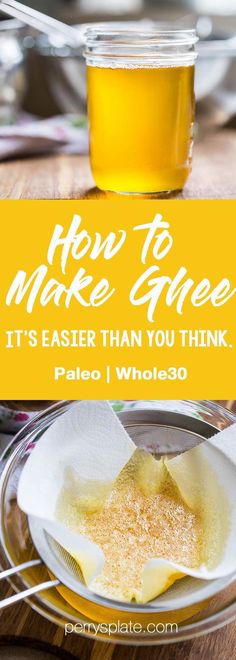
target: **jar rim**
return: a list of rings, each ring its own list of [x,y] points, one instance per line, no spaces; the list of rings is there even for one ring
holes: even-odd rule
[[[195,45],[198,39],[195,29],[168,29],[166,26],[162,28],[158,25],[147,25],[146,27],[141,24],[114,23],[108,24],[95,24],[91,27],[88,27],[85,33],[85,45],[84,54],[88,65],[102,67],[122,68],[129,67],[136,68],[142,66],[149,67],[158,66],[190,65],[194,64],[196,58]]]
[[[122,39],[122,45],[127,42],[131,41],[133,43],[140,42],[140,46],[144,41],[149,41],[153,44],[156,42],[162,45],[168,44],[181,45],[194,45],[199,40],[195,29],[171,29],[156,27],[150,27],[138,26],[134,24],[128,25],[118,23],[117,27],[113,24],[106,23],[108,24],[96,24],[86,29],[85,36],[85,40],[86,44],[92,43],[109,44],[113,42],[119,43],[119,39]]]

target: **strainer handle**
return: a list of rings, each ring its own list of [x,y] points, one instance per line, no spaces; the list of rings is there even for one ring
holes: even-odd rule
[[[5,570],[0,573],[0,580],[5,579],[16,573],[20,572],[27,569],[41,564],[42,563],[40,559],[36,559],[34,560],[30,560],[19,565],[11,567],[11,568]]]
[[[0,602],[0,610],[12,605],[33,595],[39,592],[58,586],[61,583],[57,580],[53,580],[55,581],[48,581],[32,587],[23,591],[13,595],[1,601]]]
[[[29,588],[23,591],[6,598],[0,601],[0,610],[5,608],[15,603],[31,596],[37,593],[59,585],[61,583],[57,580],[51,580],[39,584]],[[0,573],[0,580],[5,579],[15,574],[32,567],[38,565],[42,563],[40,559],[31,560],[5,570]]]

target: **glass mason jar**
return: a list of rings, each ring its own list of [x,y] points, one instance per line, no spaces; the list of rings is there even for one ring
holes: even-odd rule
[[[85,54],[87,67],[88,93],[88,112],[90,131],[90,156],[92,170],[96,185],[103,190],[125,193],[165,193],[182,189],[191,169],[194,113],[194,65],[196,57],[195,46],[197,39],[195,30],[185,30],[167,31],[155,29],[141,31],[136,28],[110,28],[96,26],[87,30]]]

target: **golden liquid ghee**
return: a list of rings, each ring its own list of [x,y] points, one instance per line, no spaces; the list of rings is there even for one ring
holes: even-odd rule
[[[191,168],[192,133],[194,117],[194,65],[151,68],[107,68],[88,66],[88,110],[90,129],[90,156],[93,175],[97,186],[103,190],[135,193],[150,193],[172,191],[183,188]]]
[[[210,601],[210,599],[194,604],[178,610],[172,610],[164,612],[155,612],[148,613],[124,611],[106,606],[96,604],[76,594],[66,587],[59,585],[56,589],[67,602],[76,610],[90,621],[110,623],[130,623],[140,623],[143,627],[147,626],[151,622],[155,624],[162,623],[175,623],[179,624],[186,621],[190,620],[204,609]],[[55,579],[54,575],[50,574],[51,579]]]

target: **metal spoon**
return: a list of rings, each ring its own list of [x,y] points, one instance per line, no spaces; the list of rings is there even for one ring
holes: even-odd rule
[[[39,11],[33,9],[15,0],[0,0],[0,11],[19,20],[25,24],[35,29],[48,35],[54,34],[63,38],[64,43],[74,48],[82,47],[83,43],[80,35],[77,29],[47,15]]]

